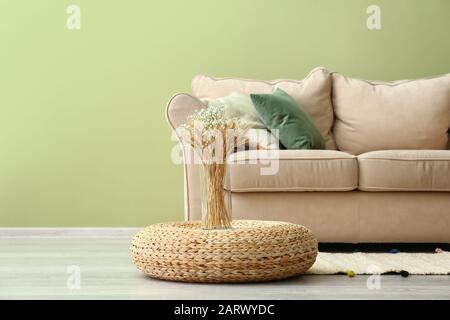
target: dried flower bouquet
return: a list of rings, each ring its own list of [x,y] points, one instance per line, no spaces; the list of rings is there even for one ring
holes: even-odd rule
[[[225,180],[227,173],[227,156],[231,153],[245,144],[247,140],[246,137],[247,128],[242,124],[238,118],[226,118],[224,114],[224,106],[211,106],[196,111],[192,114],[188,116],[186,123],[177,129],[178,134],[184,144],[193,149],[201,161],[202,169],[202,213],[204,228],[209,229],[231,228],[231,214],[230,209],[225,200],[226,193],[225,188]]]

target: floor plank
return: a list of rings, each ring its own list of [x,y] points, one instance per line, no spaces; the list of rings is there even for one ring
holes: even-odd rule
[[[381,276],[381,288],[377,290],[368,290],[367,285],[368,276],[357,276],[353,278],[340,275],[335,276],[325,275],[302,276],[287,280],[274,282],[250,284],[194,284],[159,281],[144,276],[135,268],[130,259],[129,246],[133,230],[122,231],[115,237],[113,233],[104,232],[102,236],[96,237],[88,232],[78,232],[66,233],[55,230],[44,234],[35,231],[28,236],[18,231],[0,234],[0,299],[188,299],[450,299],[450,276],[411,276],[406,278],[396,275]],[[71,289],[66,283],[73,284],[73,273],[68,273],[68,266],[80,267],[80,289]]]

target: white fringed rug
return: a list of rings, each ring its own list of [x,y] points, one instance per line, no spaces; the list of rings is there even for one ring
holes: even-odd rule
[[[397,273],[405,271],[412,275],[445,275],[450,274],[450,252],[445,251],[438,253],[365,253],[361,252],[353,253],[333,253],[319,252],[315,263],[307,273],[310,274],[331,274],[346,273],[351,270],[356,274],[383,274],[392,272]]]

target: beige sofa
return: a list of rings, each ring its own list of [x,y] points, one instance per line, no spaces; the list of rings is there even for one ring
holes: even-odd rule
[[[256,219],[288,221],[304,225],[312,230],[320,242],[347,243],[419,242],[450,243],[450,157],[449,142],[450,114],[450,74],[422,79],[382,83],[349,78],[339,73],[329,72],[323,68],[316,68],[303,80],[262,81],[198,76],[192,82],[193,94],[177,94],[170,100],[167,109],[167,118],[173,129],[183,123],[189,113],[204,106],[201,102],[227,95],[235,91],[247,93],[268,93],[279,87],[291,95],[310,115],[326,140],[326,150],[280,150],[277,175],[260,175],[260,168],[267,163],[266,152],[259,150],[241,151],[230,157],[230,173],[233,219]],[[185,164],[185,217],[189,220],[201,219],[198,165]]]

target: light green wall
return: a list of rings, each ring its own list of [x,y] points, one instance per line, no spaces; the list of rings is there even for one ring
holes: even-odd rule
[[[237,76],[251,78],[302,78],[314,67],[319,65],[357,77],[388,80],[417,77],[450,72],[450,0],[310,0],[219,0],[117,0],[75,0],[67,1],[45,0],[0,0],[0,226],[141,226],[155,222],[182,218],[182,168],[171,163],[170,152],[173,145],[164,116],[165,102],[176,92],[189,90],[191,78],[198,73],[220,76]],[[366,27],[366,9],[369,4],[379,4],[382,15],[382,31],[369,31]],[[66,6],[73,3],[81,6],[81,31],[66,30]]]

